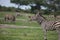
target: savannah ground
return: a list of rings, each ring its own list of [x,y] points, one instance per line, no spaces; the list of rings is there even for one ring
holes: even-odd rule
[[[44,40],[43,36],[44,38],[43,34],[44,36],[44,34],[40,25],[35,21],[29,21],[28,15],[29,16],[31,16],[35,14],[28,13],[20,12],[21,16],[16,17],[16,22],[14,24],[13,22],[11,23],[5,22],[3,21],[5,13],[6,14],[11,14],[15,15],[15,12],[0,12],[0,24],[1,24],[3,24],[3,27],[1,28],[0,29],[0,40]],[[55,31],[49,31],[48,30],[47,35],[48,40],[57,40],[58,38],[57,32]],[[50,20],[53,20],[53,18],[48,18],[48,15],[43,15],[46,17]],[[9,28],[5,28],[5,26],[4,25],[7,24],[6,26],[8,25],[10,25],[10,26],[7,27]],[[14,25],[13,28],[11,28],[9,27],[12,25]],[[0,27],[2,26],[0,25]],[[22,28],[21,29],[21,27],[22,27]],[[36,28],[35,29],[35,27],[36,27]]]

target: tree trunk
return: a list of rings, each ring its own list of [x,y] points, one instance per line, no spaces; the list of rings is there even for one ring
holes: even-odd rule
[[[20,6],[20,5],[19,3],[18,6],[18,10]]]

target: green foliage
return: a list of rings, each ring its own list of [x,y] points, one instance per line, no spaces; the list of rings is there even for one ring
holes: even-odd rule
[[[43,0],[11,0],[11,2],[16,4],[27,5],[33,3],[37,3],[41,4]]]
[[[15,11],[16,9],[17,8],[11,7],[0,6],[0,11]]]
[[[50,9],[50,12],[54,12],[52,11],[53,9],[55,13],[56,11],[60,11],[60,5],[59,7],[60,3],[60,0],[11,0],[11,2],[16,4],[23,5],[34,4],[36,4],[36,6],[33,6],[31,5],[31,11],[34,12],[34,10],[38,9],[38,10],[42,9],[40,7],[41,5],[47,7],[48,11],[46,9],[46,11],[48,14]]]
[[[11,3],[14,3],[18,5],[18,9],[20,5],[27,5],[32,4],[36,4],[36,6],[30,5],[31,6],[31,10],[33,10],[37,9],[40,10],[40,5],[44,4],[43,3],[43,0],[11,0]],[[33,8],[34,8],[35,9],[33,9]]]
[[[47,0],[47,1],[45,1],[45,4],[48,7],[48,9],[50,9],[51,11],[54,10],[54,12],[60,11],[60,6],[59,5],[60,5],[60,0]],[[47,1],[49,1],[47,2]],[[50,2],[48,3],[48,2]]]

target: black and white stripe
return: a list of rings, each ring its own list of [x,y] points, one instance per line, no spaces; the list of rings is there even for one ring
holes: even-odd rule
[[[57,40],[60,40],[60,29],[59,31],[60,27],[60,21],[47,21],[47,19],[43,16],[39,14],[39,12],[34,16],[32,16],[31,20],[36,20],[41,26],[43,30],[44,34],[44,40],[47,40],[47,31],[50,30],[57,30],[59,37],[59,39]]]

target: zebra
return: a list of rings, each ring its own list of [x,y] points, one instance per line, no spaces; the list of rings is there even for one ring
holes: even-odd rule
[[[15,22],[15,18],[16,19],[14,15],[8,14],[7,13],[4,17],[5,22],[6,21],[10,21]]]
[[[48,21],[42,14],[41,16],[39,11],[36,15],[29,17],[30,19],[30,21],[34,21],[34,20],[38,22],[41,26],[43,30],[44,34],[44,40],[47,40],[47,31],[52,30],[56,30],[58,33],[58,38],[59,36],[58,40],[60,40],[60,21]]]

